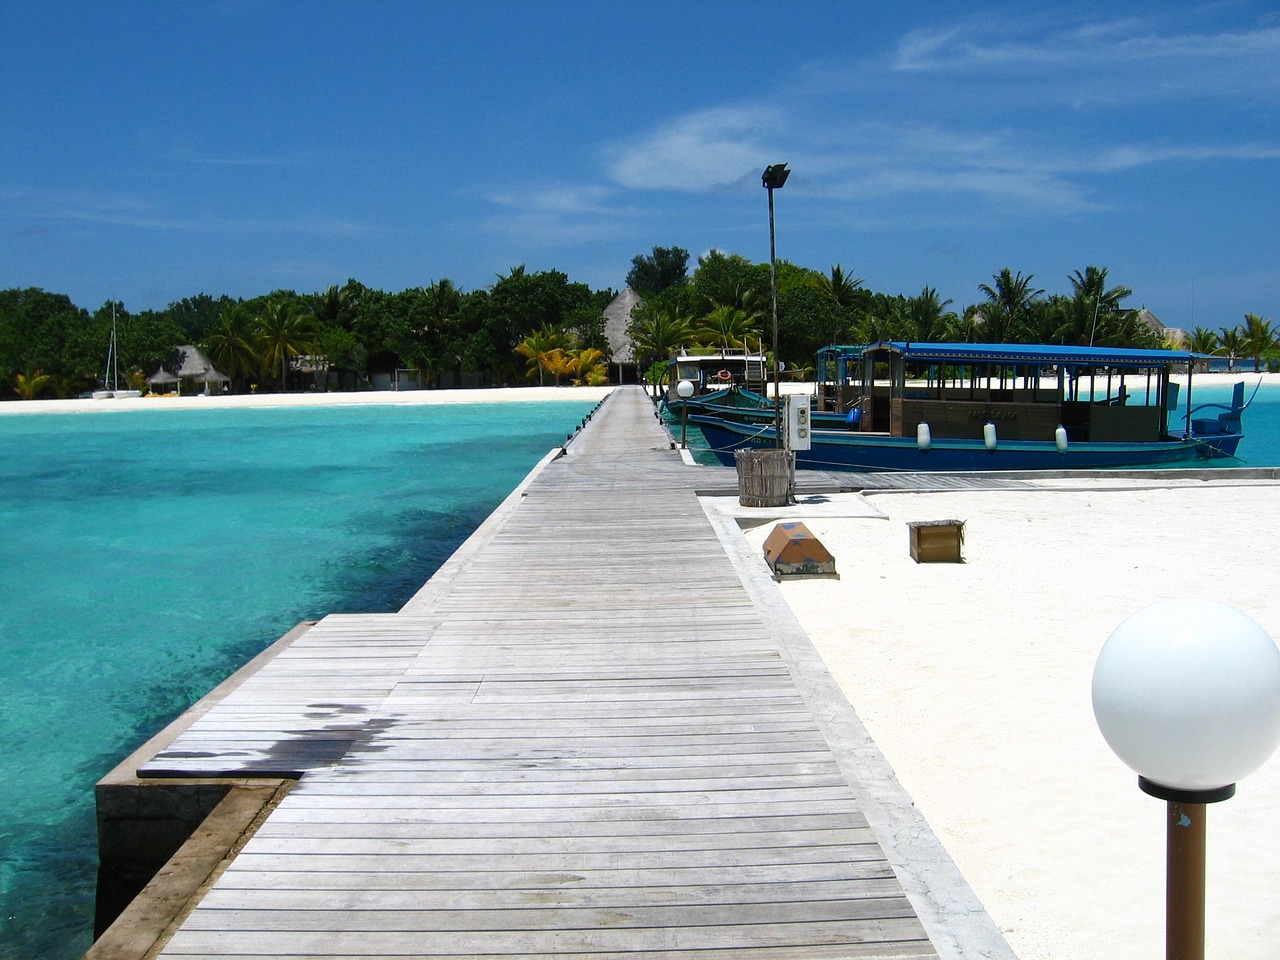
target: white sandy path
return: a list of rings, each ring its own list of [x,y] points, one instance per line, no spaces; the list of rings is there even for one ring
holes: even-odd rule
[[[785,580],[781,589],[871,734],[1021,959],[1124,960],[1163,956],[1164,803],[1145,795],[1103,741],[1092,716],[1089,685],[1097,652],[1113,628],[1132,612],[1159,599],[1190,594],[1214,598],[1245,610],[1274,636],[1279,636],[1280,484],[1225,486],[1194,483],[1172,489],[1136,488],[1121,481],[1067,481],[1056,491],[869,495],[888,520],[812,519],[805,524],[834,554],[842,579]],[[1236,798],[1208,808],[1208,956],[1238,960],[1280,957],[1280,756],[1241,783]],[[964,564],[917,564],[908,557],[908,520],[965,519]],[[773,527],[768,524],[745,534],[758,547]]]
[[[233,408],[251,408],[372,404],[402,405],[465,403],[530,402],[556,400],[586,402],[602,400],[613,388],[607,387],[530,387],[442,390],[377,391],[194,396],[164,396],[102,400],[45,400],[0,402],[0,414],[47,413],[103,413],[144,410],[148,411]]]

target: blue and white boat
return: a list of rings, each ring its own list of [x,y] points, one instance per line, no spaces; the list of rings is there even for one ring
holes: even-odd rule
[[[746,348],[700,353],[681,353],[668,360],[667,383],[664,399],[669,405],[680,402],[676,387],[682,381],[688,381],[694,385],[694,397],[724,400],[732,387],[743,392],[745,402],[763,401],[771,407],[773,402],[764,398],[769,378],[769,356],[761,349],[754,352]]]
[[[827,429],[814,422],[809,448],[795,450],[798,468],[864,471],[1067,469],[1162,465],[1233,456],[1243,436],[1244,384],[1237,383],[1231,403],[1192,407],[1190,379],[1199,356],[1185,351],[1014,344],[881,342],[867,347],[829,348],[819,355],[817,407],[843,416],[845,429]],[[774,425],[692,412],[688,421],[700,428],[721,462],[733,464],[735,450],[777,446]],[[1186,374],[1185,397],[1179,404],[1180,385],[1173,374]]]

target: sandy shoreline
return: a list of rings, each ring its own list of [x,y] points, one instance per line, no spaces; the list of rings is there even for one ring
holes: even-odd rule
[[[386,404],[395,405],[547,401],[551,400],[594,401],[603,399],[613,387],[535,387],[531,386],[475,389],[379,391],[193,396],[161,396],[114,400],[44,400],[0,402],[0,415],[43,413],[99,413],[144,410],[167,410],[368,404]],[[1280,384],[1280,374],[1237,372],[1230,374],[1204,374],[1195,376],[1194,385],[1222,385],[1242,381],[1251,386],[1261,381],[1264,385]],[[813,394],[813,382],[783,382],[780,389],[783,394]],[[1173,376],[1174,381],[1185,382],[1185,376]]]
[[[1280,635],[1280,598],[1273,586],[1280,517],[1280,484],[1067,480],[1057,490],[868,495],[884,519],[810,519],[805,523],[835,556],[842,579],[784,580],[781,591],[897,775],[1022,960],[1155,957],[1163,952],[1164,804],[1139,792],[1135,777],[1106,747],[1091,713],[1090,684],[1096,655],[1110,632],[1129,614],[1159,599],[1185,595],[1210,597],[1243,609],[1274,636]],[[1236,798],[1208,808],[1208,955],[1274,959],[1280,918],[1280,756],[1241,783]],[[964,564],[917,564],[908,557],[908,520],[964,519]],[[766,524],[745,534],[758,549],[774,525]]]
[[[0,414],[61,413],[105,413],[129,411],[142,411],[360,405],[420,405],[466,403],[562,401],[588,402],[602,400],[613,387],[530,387],[439,390],[376,391],[195,396],[165,396],[102,400],[44,400],[0,402]]]

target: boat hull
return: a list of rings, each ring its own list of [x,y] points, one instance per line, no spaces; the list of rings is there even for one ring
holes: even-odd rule
[[[735,388],[717,391],[688,399],[664,399],[663,403],[669,415],[677,419],[681,416],[682,410],[687,409],[690,416],[701,415],[742,422],[761,424],[775,422],[775,405],[773,400],[748,390]],[[811,422],[815,428],[844,429],[848,415],[813,410],[810,414]]]
[[[927,450],[921,450],[914,439],[875,434],[814,430],[811,450],[796,450],[796,468],[864,472],[887,471],[940,471],[1089,469],[1176,464],[1200,460],[1233,457],[1241,438],[1241,434],[1217,434],[1180,440],[1134,443],[1075,443],[1060,451],[1053,441],[998,441],[995,449],[987,449],[982,439],[934,439]],[[691,415],[689,421],[701,429],[712,451],[722,463],[733,466],[735,450],[775,447],[773,425],[745,424],[703,415]]]

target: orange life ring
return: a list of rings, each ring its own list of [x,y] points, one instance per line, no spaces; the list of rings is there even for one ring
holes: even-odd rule
[[[721,369],[716,376],[721,381],[728,381],[732,380],[732,375],[730,371],[726,369]]]

